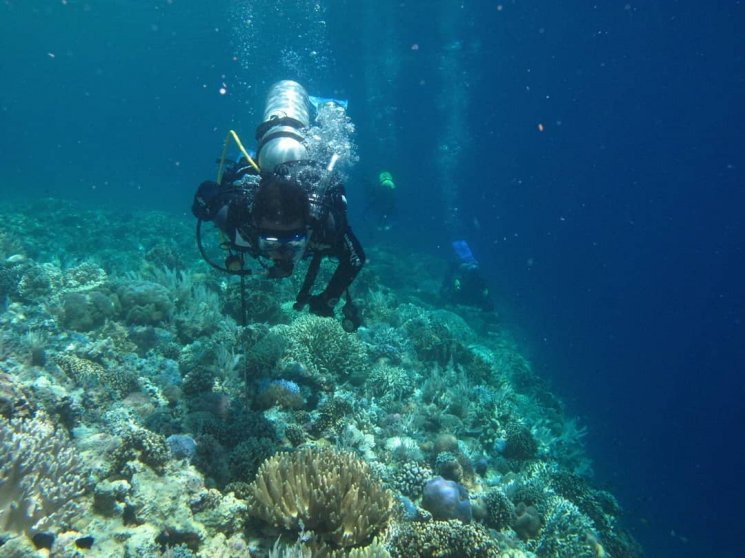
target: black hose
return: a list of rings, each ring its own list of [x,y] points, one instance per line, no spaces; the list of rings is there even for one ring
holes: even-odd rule
[[[207,254],[202,242],[201,225],[203,221],[202,219],[197,219],[196,232],[196,240],[199,251],[202,257],[209,265],[218,270],[229,274],[243,276],[252,274],[252,270],[242,268],[238,270],[232,270],[213,261]]]

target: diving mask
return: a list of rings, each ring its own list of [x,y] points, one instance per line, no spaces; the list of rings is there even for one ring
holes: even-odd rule
[[[258,236],[258,247],[262,256],[269,258],[277,265],[284,269],[289,268],[290,274],[294,264],[300,260],[304,254],[308,243],[308,234],[304,231],[300,231],[280,232],[275,231],[262,233]]]

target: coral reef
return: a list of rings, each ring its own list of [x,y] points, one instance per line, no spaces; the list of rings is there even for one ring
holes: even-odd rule
[[[266,382],[260,387],[257,397],[257,403],[260,408],[267,409],[276,406],[286,409],[300,409],[306,404],[300,386],[296,383],[289,380],[279,379]]]
[[[229,467],[232,479],[244,482],[251,482],[254,478],[262,463],[276,452],[276,444],[271,438],[260,438],[252,437],[237,445],[230,454],[229,459]]]
[[[559,556],[640,558],[644,552],[622,526],[623,511],[611,494],[593,487],[591,462],[584,447],[585,432],[526,359],[508,329],[477,310],[444,311],[434,305],[444,263],[429,256],[370,245],[371,258],[352,288],[366,321],[356,333],[346,333],[337,320],[293,311],[291,303],[302,281],[302,270],[283,281],[267,281],[257,274],[247,278],[248,308],[243,326],[238,280],[208,269],[193,247],[192,221],[161,213],[92,211],[60,200],[39,200],[31,204],[0,207],[0,427],[0,555],[14,557],[74,556],[236,558],[250,556],[387,557],[464,556],[553,558]],[[323,263],[318,282],[330,279],[334,266]],[[76,228],[84,221],[87,235]]]

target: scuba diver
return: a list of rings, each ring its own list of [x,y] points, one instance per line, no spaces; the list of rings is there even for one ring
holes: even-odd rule
[[[395,201],[395,193],[396,185],[390,172],[386,171],[381,171],[378,175],[377,183],[368,182],[367,193],[368,201],[366,212],[371,211],[375,213],[377,218],[376,228],[380,231],[387,231],[391,229],[391,219],[396,214]]]
[[[451,266],[443,282],[440,293],[444,300],[451,303],[477,307],[488,312],[494,311],[495,306],[486,283],[481,272],[480,265],[473,255],[469,246],[465,240],[458,240],[451,243],[457,259]]]
[[[349,226],[344,185],[334,169],[338,157],[335,153],[326,165],[310,159],[303,134],[310,124],[309,98],[304,88],[296,82],[287,80],[273,84],[268,95],[263,123],[256,129],[258,165],[240,143],[235,133],[230,131],[244,156],[224,172],[220,171],[217,182],[207,181],[201,183],[195,195],[192,210],[197,220],[197,239],[201,254],[209,264],[223,271],[241,276],[242,281],[252,271],[243,267],[245,255],[254,258],[264,267],[268,278],[282,278],[290,276],[300,259],[311,258],[307,273],[293,307],[298,311],[307,306],[314,315],[333,317],[335,306],[342,297],[346,297],[343,326],[348,331],[355,331],[361,324],[361,314],[349,295],[349,287],[365,263],[365,255],[361,245]],[[208,257],[201,241],[201,224],[204,220],[213,222],[226,238],[223,245],[229,252],[223,267]],[[311,294],[323,257],[336,258],[339,263],[324,290],[316,294]]]

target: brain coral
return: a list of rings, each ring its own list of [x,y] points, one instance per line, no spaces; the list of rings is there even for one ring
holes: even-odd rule
[[[292,532],[295,536],[302,532],[312,532],[316,541],[329,547],[349,549],[368,545],[388,524],[392,511],[393,501],[391,496],[372,475],[368,465],[350,453],[310,448],[293,453],[280,453],[263,462],[251,487],[251,501],[250,514],[276,527]]]
[[[42,531],[57,530],[66,526],[79,513],[75,500],[86,491],[86,476],[74,448],[70,443],[66,434],[43,417],[7,420],[0,416],[0,530],[31,535]]]

